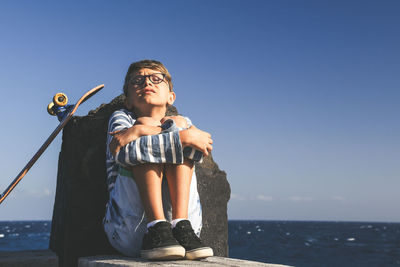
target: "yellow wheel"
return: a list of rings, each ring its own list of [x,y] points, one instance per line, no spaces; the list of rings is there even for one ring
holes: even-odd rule
[[[54,95],[53,100],[54,104],[58,106],[64,106],[68,103],[68,99],[66,95],[63,93],[58,93]]]
[[[52,101],[47,107],[47,111],[50,115],[55,116],[56,115],[52,108],[54,105],[54,104]]]

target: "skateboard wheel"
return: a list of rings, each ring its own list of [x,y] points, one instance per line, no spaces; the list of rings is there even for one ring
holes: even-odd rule
[[[50,115],[55,116],[56,114],[52,108],[54,107],[54,103],[52,102],[50,103],[49,103],[47,107],[47,111]]]
[[[68,103],[68,99],[66,95],[63,93],[58,93],[54,95],[53,99],[53,103],[58,106],[64,106]]]

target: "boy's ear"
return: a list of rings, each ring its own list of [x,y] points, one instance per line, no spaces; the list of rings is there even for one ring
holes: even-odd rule
[[[172,105],[174,102],[176,98],[176,96],[174,92],[169,92],[168,102],[166,102],[170,105]]]

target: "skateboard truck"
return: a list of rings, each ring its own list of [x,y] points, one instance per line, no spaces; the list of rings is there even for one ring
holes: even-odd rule
[[[63,93],[58,93],[54,95],[52,103],[51,101],[47,107],[47,109],[48,113],[53,116],[57,116],[58,120],[61,122],[68,114],[74,107],[74,105],[67,105],[68,101],[68,97]]]

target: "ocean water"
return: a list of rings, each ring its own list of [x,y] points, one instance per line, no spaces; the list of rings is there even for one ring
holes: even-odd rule
[[[47,249],[49,245],[51,226],[51,221],[0,221],[0,251],[7,251],[30,250],[34,250]]]
[[[271,263],[292,265],[301,267],[326,266],[344,267],[351,266],[400,266],[400,223],[349,222],[314,222],[292,221],[229,221],[229,256],[233,258],[245,259]],[[51,226],[51,221],[2,221],[0,225],[0,251],[32,250],[48,248]]]
[[[367,267],[378,266],[400,266],[400,223],[337,222],[310,222],[288,221],[229,221],[229,249],[230,257],[253,260],[264,262],[284,264],[295,266],[328,266],[339,266],[363,266]]]

